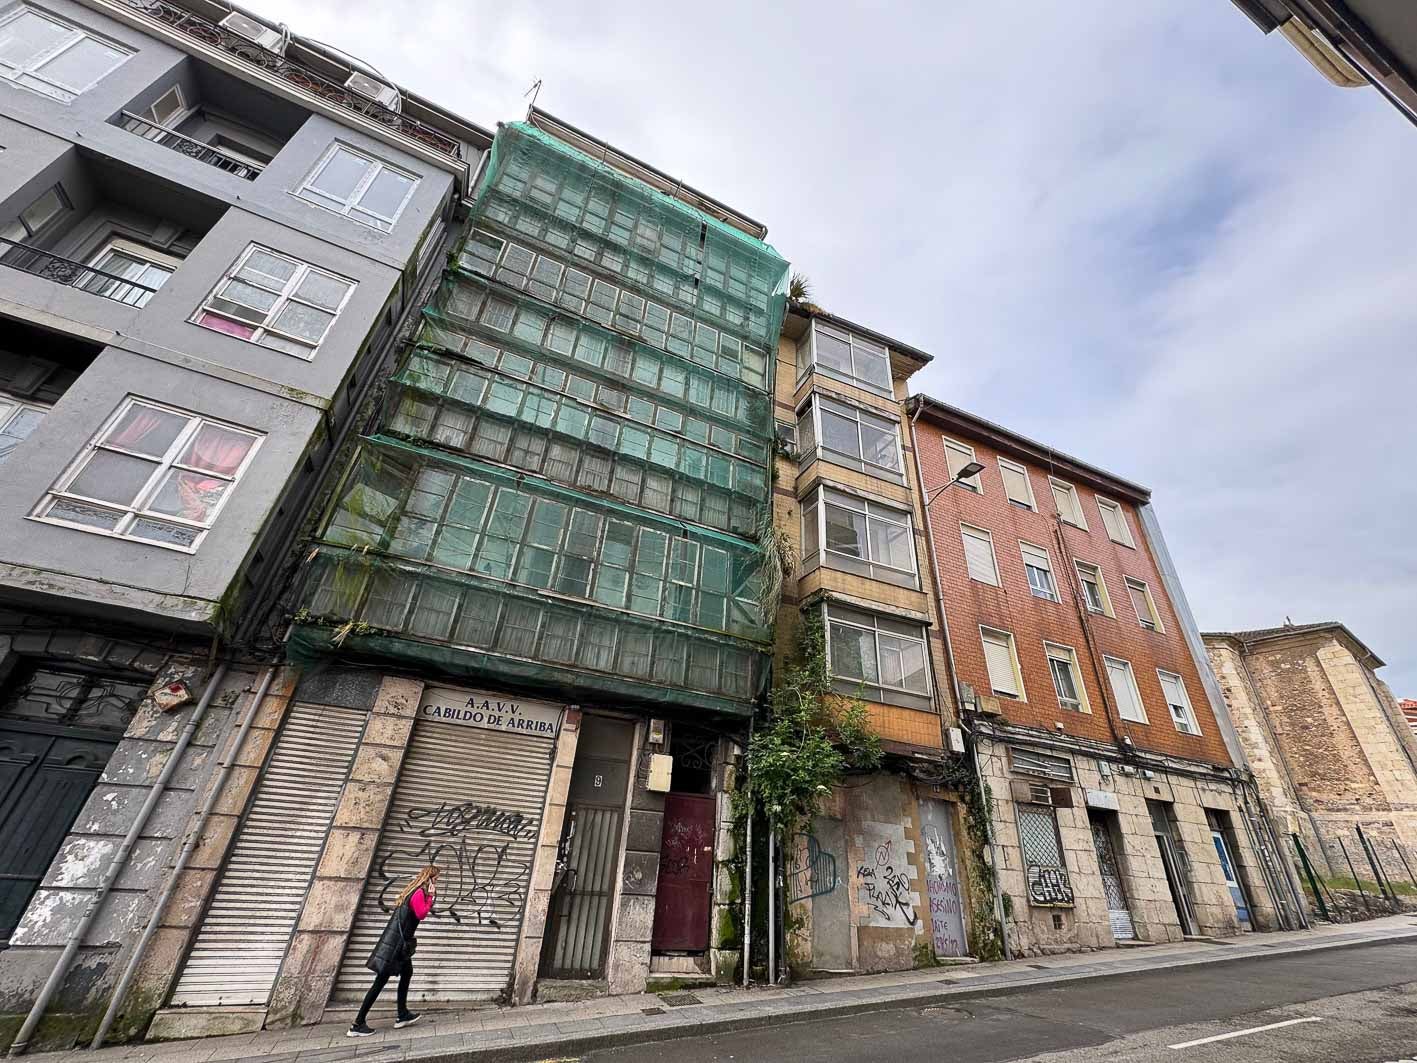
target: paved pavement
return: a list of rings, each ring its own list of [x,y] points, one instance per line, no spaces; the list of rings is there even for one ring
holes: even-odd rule
[[[1054,1063],[1153,1063],[1291,1063],[1382,1063],[1417,1055],[1417,940],[1406,940],[1333,951],[1295,953],[1241,960],[1230,964],[1164,969],[1131,976],[1123,983],[1107,978],[1035,987],[945,1005],[881,1011],[741,1033],[736,1032],[679,1040],[671,1048],[676,1063],[720,1063],[739,1060],[770,1060],[785,1063],[947,1059],[951,1063],[995,1063],[1042,1059]],[[663,1063],[665,1044],[592,1051],[583,1063]]]
[[[1417,920],[1410,916],[1395,916],[1355,925],[1132,949],[814,981],[789,988],[710,988],[671,998],[640,995],[502,1009],[427,1014],[420,1024],[397,1032],[385,1026],[373,1037],[351,1042],[342,1023],[193,1041],[113,1047],[102,1051],[38,1054],[31,1057],[44,1063],[221,1063],[228,1060],[271,1060],[280,1063],[331,1063],[354,1058],[382,1063],[465,1061],[528,1061],[571,1056],[609,1047],[763,1029],[811,1019],[814,1028],[828,1020],[884,1010],[975,1007],[964,1002],[998,997],[1032,987],[1055,990],[1064,984],[1103,978],[1098,991],[1117,1001],[1118,977],[1353,947],[1387,941],[1417,941]],[[1013,1036],[1012,1024],[1002,1018],[999,1037]]]

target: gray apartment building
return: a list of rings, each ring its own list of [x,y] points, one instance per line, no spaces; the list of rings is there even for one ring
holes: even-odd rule
[[[214,876],[293,685],[293,672],[277,669],[280,618],[267,608],[292,568],[292,552],[311,501],[427,281],[443,265],[452,217],[491,142],[491,134],[402,91],[346,55],[218,3],[29,0],[0,4],[0,1045],[37,1048],[90,1038],[119,982],[150,985],[128,962],[141,939],[146,970],[171,970],[189,942],[182,899]],[[342,723],[316,715],[308,725],[310,757]],[[145,997],[106,1022],[144,1026],[153,1009]]]

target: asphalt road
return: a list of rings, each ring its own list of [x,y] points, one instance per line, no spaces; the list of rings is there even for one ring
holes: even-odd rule
[[[704,1063],[726,1061],[943,1061],[947,1063],[999,1063],[1016,1060],[1046,1060],[1050,1063],[1165,1060],[1169,1063],[1379,1063],[1417,1059],[1417,942],[1400,942],[1286,955],[1068,983],[1055,988],[1033,987],[945,1007],[881,1011],[778,1027],[594,1052],[584,1057],[585,1063]]]

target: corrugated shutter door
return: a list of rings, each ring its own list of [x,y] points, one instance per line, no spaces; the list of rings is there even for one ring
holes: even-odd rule
[[[992,688],[996,691],[1019,696],[1011,650],[1007,641],[985,636],[983,643],[988,671]]]
[[[434,911],[418,930],[412,1000],[430,1002],[462,1002],[495,999],[507,988],[516,951],[554,751],[554,741],[421,718],[416,722],[342,963],[335,992],[336,1001],[355,1002],[363,998],[373,975],[364,965],[388,919],[388,913],[404,883],[429,861],[441,868]]]
[[[962,532],[968,571],[971,578],[997,586],[997,580],[992,542],[988,537],[964,528]]]
[[[296,704],[291,706],[219,884],[172,997],[173,1006],[260,1005],[267,1003],[332,821],[368,713],[358,710]]]

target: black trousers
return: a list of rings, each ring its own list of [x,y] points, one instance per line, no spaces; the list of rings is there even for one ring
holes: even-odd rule
[[[355,1021],[356,1025],[363,1024],[367,1019],[368,1013],[394,972],[391,968],[375,975],[374,981],[366,995]],[[397,999],[398,1015],[402,1016],[408,1014],[407,995],[413,972],[413,966],[410,958],[405,958],[399,972],[399,980],[397,990]]]

